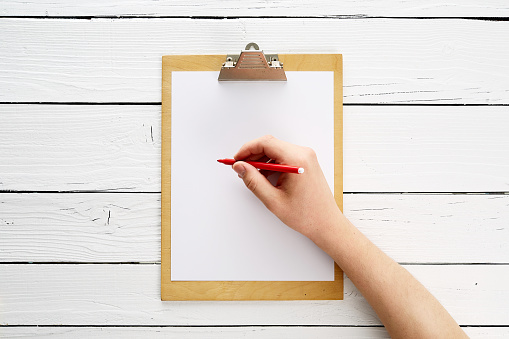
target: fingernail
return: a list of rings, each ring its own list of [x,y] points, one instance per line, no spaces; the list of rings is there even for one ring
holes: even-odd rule
[[[243,178],[245,174],[246,170],[244,166],[245,165],[239,164],[235,166],[234,165],[234,169],[237,174],[238,174],[239,178]]]

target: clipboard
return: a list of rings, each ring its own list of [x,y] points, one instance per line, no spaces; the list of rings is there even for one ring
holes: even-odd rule
[[[334,262],[334,281],[171,281],[171,140],[171,119],[172,71],[218,71],[225,68],[238,66],[239,61],[228,55],[174,55],[162,57],[162,125],[161,222],[161,300],[343,300],[343,272]],[[343,210],[343,172],[342,143],[343,139],[342,122],[343,91],[342,84],[342,54],[279,54],[275,60],[273,55],[267,56],[266,64],[274,69],[289,71],[334,71],[334,197],[339,208]],[[278,80],[258,78],[251,80]],[[271,61],[275,61],[271,66]],[[243,78],[239,80],[249,80]]]

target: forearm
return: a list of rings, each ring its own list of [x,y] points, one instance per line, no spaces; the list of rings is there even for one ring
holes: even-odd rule
[[[325,234],[315,236],[314,241],[334,259],[371,305],[392,337],[434,337],[467,337],[454,320],[435,298],[406,270],[390,258],[371,242],[341,214],[332,224],[327,226]]]
[[[276,215],[286,224],[295,230],[307,236],[332,257],[350,278],[374,309],[392,336],[409,338],[426,337],[465,337],[464,333],[447,312],[425,288],[403,268],[382,252],[363,235],[346,219],[338,208],[320,167],[316,155],[311,149],[290,144],[269,136],[250,141],[242,146],[235,156],[237,160],[247,159],[251,160],[270,159],[277,163],[286,164],[298,164],[307,169],[303,174],[281,174],[276,185],[272,185],[260,172],[250,165],[241,161],[236,162],[233,167],[248,188]]]

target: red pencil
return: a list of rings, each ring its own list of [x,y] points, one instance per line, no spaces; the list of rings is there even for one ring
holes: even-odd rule
[[[270,163],[251,161],[244,161],[259,169],[280,172],[300,174],[304,173],[304,168],[292,166]],[[217,161],[226,165],[233,165],[238,160],[232,159],[219,159]]]

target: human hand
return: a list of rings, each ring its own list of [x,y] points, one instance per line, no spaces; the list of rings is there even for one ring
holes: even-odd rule
[[[291,144],[277,139],[271,136],[264,136],[244,144],[234,157],[237,161],[232,167],[245,184],[264,204],[270,210],[285,224],[308,237],[315,242],[325,236],[342,214],[338,208],[320,167],[315,153],[312,149]],[[253,166],[240,160],[253,161],[264,161],[269,159],[279,164],[299,166],[305,169],[304,173],[298,174],[281,173],[277,183],[274,187],[265,176]]]
[[[392,337],[468,337],[445,309],[410,273],[380,250],[345,218],[337,206],[319,165],[315,153],[309,148],[294,145],[269,136],[250,141],[242,146],[234,157],[237,161],[233,166],[246,185],[265,205],[272,212],[287,225],[308,237],[333,258],[366,299],[373,307]],[[276,186],[272,185],[260,171],[241,160],[264,161],[270,159],[280,164],[303,167],[305,171],[301,174],[281,173]]]

